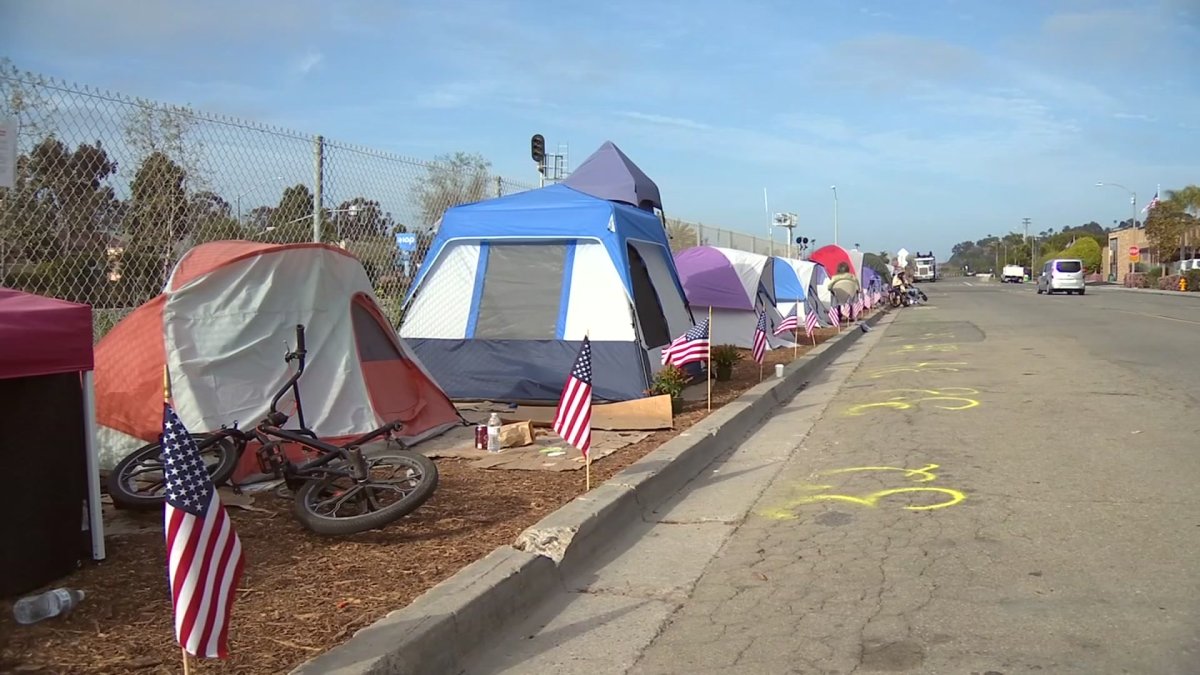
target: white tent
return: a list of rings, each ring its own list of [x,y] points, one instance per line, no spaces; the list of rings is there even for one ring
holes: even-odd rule
[[[675,259],[680,279],[689,302],[698,315],[711,307],[713,318],[710,335],[713,345],[730,344],[745,348],[752,347],[759,310],[766,312],[768,327],[768,344],[773,348],[784,346],[791,347],[794,343],[783,336],[776,337],[772,332],[783,319],[776,307],[774,258],[737,250],[708,246],[697,246],[676,254]]]
[[[340,248],[319,244],[276,245],[243,241],[219,241],[192,248],[174,268],[164,293],[134,310],[96,345],[96,390],[102,466],[111,466],[132,449],[158,439],[162,426],[163,370],[169,372],[175,409],[191,432],[211,431],[237,421],[242,428],[256,423],[265,415],[274,392],[288,379],[292,365],[284,363],[285,344],[295,344],[295,326],[305,324],[308,362],[300,385],[306,422],[322,438],[335,439],[367,433],[385,422],[403,421],[402,437],[412,444],[461,423],[455,408],[399,339],[377,305],[369,278],[358,260]],[[246,452],[234,479],[256,474],[254,452]]]

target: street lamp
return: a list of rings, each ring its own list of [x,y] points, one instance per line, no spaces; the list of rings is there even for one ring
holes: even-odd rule
[[[836,185],[831,185],[831,189],[833,193],[834,219],[834,245],[838,245],[838,231],[839,227],[838,218],[838,204],[837,189]]]
[[[1094,184],[1098,187],[1108,186],[1122,189],[1128,192],[1130,196],[1131,210],[1131,218],[1130,227],[1136,227],[1136,220],[1137,214],[1136,205],[1137,201],[1136,192],[1120,184],[1102,182],[1099,181]]]

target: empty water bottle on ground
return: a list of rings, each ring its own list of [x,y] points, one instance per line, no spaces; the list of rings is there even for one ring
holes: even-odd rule
[[[14,604],[13,611],[15,620],[21,624],[32,624],[53,617],[67,614],[75,608],[85,597],[85,592],[81,590],[58,588],[38,595],[30,596],[20,599]]]
[[[500,436],[501,422],[498,413],[493,412],[490,416],[487,426],[487,451],[493,453],[500,452],[501,448]]]

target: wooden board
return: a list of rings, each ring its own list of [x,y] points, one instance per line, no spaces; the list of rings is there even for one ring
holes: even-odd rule
[[[661,395],[627,401],[592,405],[591,425],[593,429],[617,431],[672,429],[673,422],[670,397],[666,395]],[[555,413],[555,406],[519,406],[514,410],[501,412],[502,419],[506,421],[516,421],[531,420],[535,426],[544,427],[551,426]]]

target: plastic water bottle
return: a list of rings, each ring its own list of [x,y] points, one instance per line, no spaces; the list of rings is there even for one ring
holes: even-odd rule
[[[14,604],[13,611],[15,620],[21,624],[33,624],[51,617],[67,614],[75,608],[85,597],[85,591],[63,588],[58,588],[38,595],[25,597],[19,600]]]
[[[489,418],[487,426],[487,448],[488,452],[493,453],[501,452],[500,435],[501,421],[497,412],[492,412]]]

